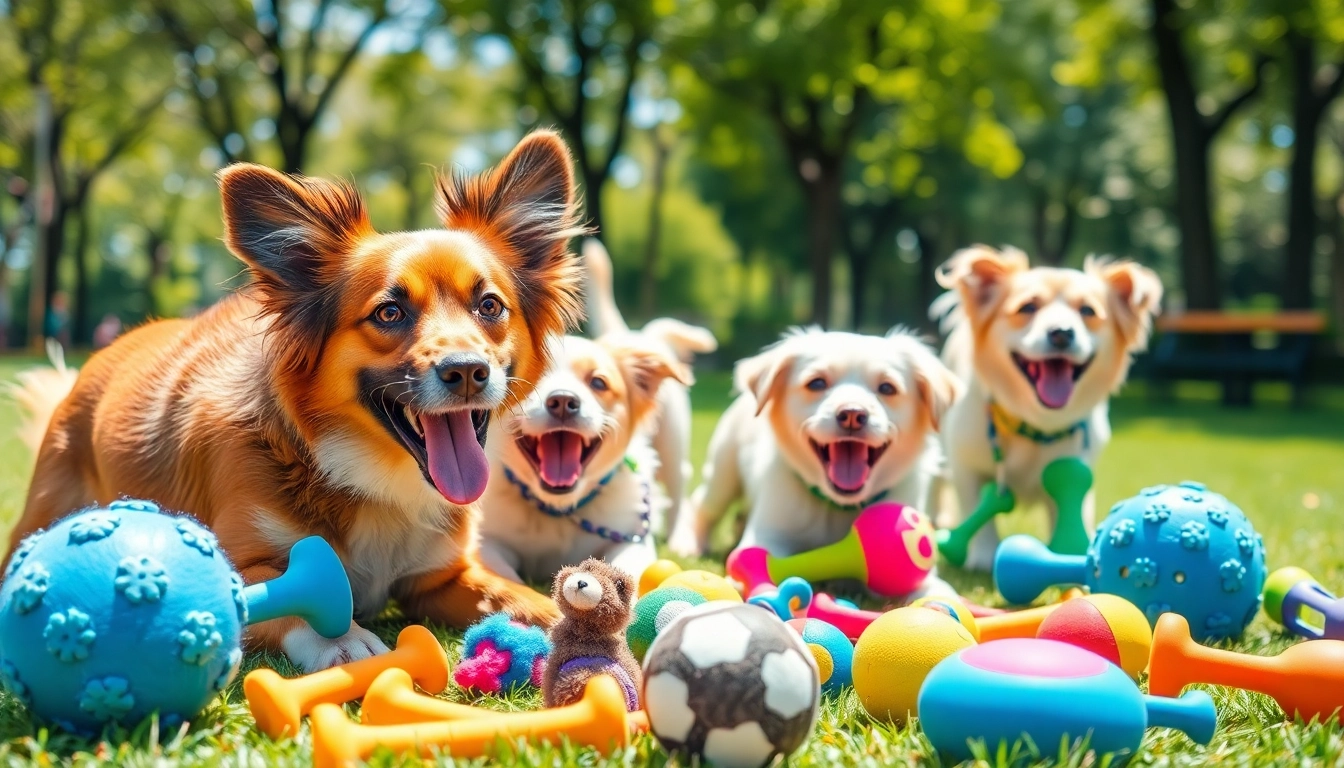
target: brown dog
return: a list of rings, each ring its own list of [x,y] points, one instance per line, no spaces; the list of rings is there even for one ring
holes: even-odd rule
[[[524,398],[546,369],[546,338],[574,326],[581,313],[579,265],[566,242],[580,232],[568,149],[555,134],[540,132],[527,137],[495,170],[478,178],[441,178],[437,189],[444,230],[383,234],[373,231],[358,193],[344,184],[285,175],[254,165],[233,165],[219,174],[228,246],[247,266],[252,284],[194,319],[154,322],[132,332],[92,358],[49,418],[25,508],[9,545],[77,508],[126,496],[153,499],[166,508],[191,513],[213,528],[236,567],[248,583],[272,579],[283,570],[290,545],[306,535],[322,535],[337,549],[351,577],[357,618],[374,617],[394,596],[408,616],[463,626],[500,609],[523,621],[548,625],[559,617],[552,600],[486,570],[477,560],[474,503],[484,490],[489,470],[483,446],[490,415]],[[309,671],[382,652],[382,642],[356,624],[343,638],[327,641],[298,619],[279,619],[249,629],[249,645],[280,649]]]

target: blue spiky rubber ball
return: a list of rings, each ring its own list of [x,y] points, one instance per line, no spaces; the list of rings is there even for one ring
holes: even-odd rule
[[[1263,540],[1242,510],[1223,496],[1196,482],[1183,482],[1177,485],[1154,486],[1116,504],[1100,526],[1086,556],[1087,580],[1092,591],[1120,595],[1139,607],[1153,625],[1164,611],[1184,615],[1196,640],[1237,638],[1258,612],[1266,574]]]
[[[246,613],[243,584],[209,530],[190,518],[165,514],[150,501],[124,500],[74,514],[24,539],[12,555],[0,593],[0,682],[39,718],[75,732],[90,733],[113,721],[132,726],[156,710],[166,726],[192,718],[233,679],[242,657],[240,641]]]

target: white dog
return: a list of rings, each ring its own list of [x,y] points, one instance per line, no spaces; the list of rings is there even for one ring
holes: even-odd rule
[[[942,358],[968,384],[966,394],[948,412],[943,429],[952,484],[956,492],[961,520],[975,508],[984,484],[998,481],[1012,490],[1019,506],[1041,500],[1054,520],[1056,505],[1041,490],[1041,472],[1051,460],[1074,456],[1091,466],[1109,440],[1108,397],[1125,382],[1132,354],[1146,346],[1152,318],[1159,310],[1163,286],[1154,272],[1135,263],[1088,260],[1083,269],[1029,268],[1027,256],[1019,250],[979,246],[959,251],[939,270],[938,281],[950,291],[936,301],[930,311],[949,334]],[[969,545],[966,568],[989,570],[1000,538],[993,524],[985,525]],[[1089,492],[1083,508],[1084,524],[1090,533],[1094,522],[1094,495]]]
[[[585,241],[582,253],[588,277],[587,297],[590,331],[595,337],[602,338],[615,334],[632,335],[636,344],[657,345],[667,354],[687,365],[691,365],[694,355],[717,350],[717,341],[711,331],[670,318],[655,318],[638,331],[631,331],[615,303],[612,282],[612,263],[606,250],[596,238]],[[652,445],[659,459],[657,478],[665,490],[671,512],[670,527],[686,513],[686,490],[693,473],[690,457],[692,411],[688,385],[673,377],[664,381],[658,393],[656,419],[650,426]]]
[[[599,556],[637,578],[656,557],[653,536],[667,502],[654,483],[658,463],[644,430],[656,410],[656,396],[665,379],[690,384],[687,368],[655,346],[641,345],[630,337],[609,337],[596,341],[569,336],[552,342],[552,365],[531,396],[503,418],[494,420],[486,443],[491,454],[490,480],[481,502],[481,559],[497,573],[516,580],[548,581],[561,567]]]
[[[702,483],[693,497],[694,515],[679,520],[668,543],[675,552],[688,557],[704,552],[710,530],[736,499],[744,499],[748,518],[740,546],[763,546],[776,555],[792,554],[836,542],[849,532],[857,510],[878,500],[892,500],[924,509],[931,479],[941,468],[936,432],[941,418],[957,396],[961,384],[924,343],[899,329],[883,337],[807,329],[790,331],[780,342],[735,366],[735,382],[741,393],[720,420],[711,440]]]

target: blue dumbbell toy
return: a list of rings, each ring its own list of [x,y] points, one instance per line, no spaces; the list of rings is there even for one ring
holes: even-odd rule
[[[151,501],[122,500],[68,517],[26,538],[14,551],[0,591],[0,682],[38,717],[75,732],[91,733],[112,720],[132,725],[156,710],[167,725],[191,718],[232,681],[242,657],[240,642],[245,623],[289,615],[301,615],[323,634],[334,638],[349,630],[352,604],[348,580],[338,558],[325,541],[317,537],[301,540],[292,548],[288,570],[273,581],[245,587],[208,529],[189,517],[165,514]]]
[[[1073,645],[1051,640],[1015,638],[972,646],[954,654],[934,667],[921,687],[918,702],[919,722],[934,748],[954,763],[973,758],[971,743],[982,740],[991,759],[1001,744],[1011,747],[1026,736],[1048,757],[1066,738],[1072,747],[1088,737],[1088,748],[1102,754],[1131,755],[1139,749],[1146,729],[1152,726],[1177,728],[1199,743],[1206,744],[1214,737],[1217,713],[1210,697],[1201,691],[1190,691],[1178,699],[1143,695],[1125,672],[1096,654]]]
[[[1031,536],[1019,535],[1004,539],[995,555],[994,578],[999,591],[1010,603],[1027,604],[1052,585],[1080,584],[1095,592],[1119,595],[1138,606],[1154,626],[1161,613],[1172,612],[1185,616],[1198,640],[1238,637],[1258,612],[1266,574],[1263,541],[1243,512],[1226,498],[1196,483],[1185,482],[1175,486],[1155,486],[1115,505],[1100,526],[1085,556],[1056,555]]]

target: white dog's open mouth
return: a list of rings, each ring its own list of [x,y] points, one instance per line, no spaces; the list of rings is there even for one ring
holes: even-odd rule
[[[1039,401],[1048,408],[1057,409],[1065,407],[1070,401],[1076,383],[1086,370],[1091,360],[1078,364],[1065,357],[1051,357],[1034,360],[1013,352],[1013,360],[1034,388]]]
[[[837,492],[848,495],[858,493],[862,490],[868,481],[872,468],[891,444],[887,443],[874,447],[863,441],[851,439],[841,439],[824,445],[812,439],[811,445],[826,473],[829,482]]]
[[[601,444],[601,439],[596,437],[589,439],[576,432],[568,430],[555,430],[535,436],[522,435],[515,439],[520,450],[536,470],[542,485],[549,492],[564,493],[573,489],[579,481],[586,466],[596,453]]]

